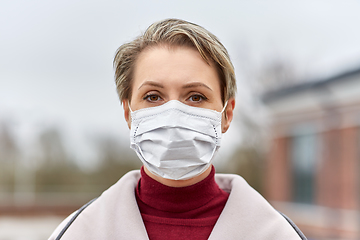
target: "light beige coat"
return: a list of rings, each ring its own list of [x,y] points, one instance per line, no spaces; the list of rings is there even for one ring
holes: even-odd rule
[[[306,239],[299,236],[292,225],[265,200],[261,195],[248,185],[244,179],[238,175],[226,174],[216,174],[215,179],[220,188],[230,193],[228,200],[208,240],[232,240],[236,239],[265,240],[293,240]],[[135,197],[135,188],[140,177],[140,172],[137,170],[129,172],[125,175],[115,184],[107,190],[97,199],[83,210],[72,223],[61,238],[63,240],[97,240],[122,239],[141,240],[148,239],[147,233],[140,214]],[[59,225],[48,240],[55,240],[62,230],[76,213],[73,213]]]

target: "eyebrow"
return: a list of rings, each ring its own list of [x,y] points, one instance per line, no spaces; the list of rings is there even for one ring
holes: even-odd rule
[[[151,81],[145,81],[144,83],[139,86],[138,90],[144,86],[149,85],[147,86],[152,86],[162,88],[163,88],[165,87],[161,84],[157,82]]]
[[[193,82],[186,84],[181,87],[184,89],[196,87],[204,87],[212,91],[212,89],[208,86],[205,84],[201,82]],[[145,86],[152,86],[160,88],[164,88],[163,84],[153,81],[145,81],[144,83],[139,86],[138,91],[141,88]]]
[[[208,86],[205,84],[201,82],[191,82],[193,83],[189,83],[185,85],[182,87],[183,89],[197,87],[204,87],[212,91],[212,89]]]

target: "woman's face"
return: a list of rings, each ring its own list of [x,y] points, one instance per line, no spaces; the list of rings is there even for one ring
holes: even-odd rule
[[[165,103],[171,100],[177,100],[190,106],[210,109],[215,110],[220,112],[223,108],[221,96],[220,80],[215,67],[206,63],[195,49],[187,47],[176,47],[170,48],[162,46],[158,46],[146,49],[142,52],[137,60],[134,71],[130,104],[133,111],[145,108],[157,106]],[[226,131],[232,119],[234,105],[235,103],[234,99],[229,99],[226,111],[227,115],[226,120],[223,113],[222,132]],[[125,113],[125,117],[130,129],[131,123],[127,99],[123,103]]]

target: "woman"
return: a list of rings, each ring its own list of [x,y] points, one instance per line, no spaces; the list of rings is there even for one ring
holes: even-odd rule
[[[232,120],[235,103],[236,84],[233,66],[226,50],[216,37],[200,26],[177,19],[168,19],[152,24],[141,37],[119,47],[114,61],[117,90],[124,109],[124,115],[129,127],[131,145],[143,163],[142,170],[129,172],[99,197],[68,217],[55,231],[50,239],[199,239],[306,239],[290,220],[272,208],[267,201],[247,184],[241,177],[236,175],[216,174],[211,162],[221,143],[221,135],[227,131]]]

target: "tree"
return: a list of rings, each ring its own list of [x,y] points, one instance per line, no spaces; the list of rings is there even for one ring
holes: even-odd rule
[[[254,59],[250,59],[249,55],[245,53],[240,58],[240,70],[237,74],[240,79],[238,82],[240,87],[245,89],[241,89],[241,96],[238,95],[237,108],[235,114],[234,123],[239,129],[242,140],[231,156],[231,160],[224,171],[229,172],[236,173],[242,176],[256,189],[261,192],[263,180],[263,171],[268,147],[269,137],[269,118],[266,109],[261,100],[261,96],[266,92],[271,91],[294,84],[300,79],[300,75],[293,61],[286,57],[280,56],[280,54],[276,54],[269,56],[262,57],[260,61],[254,61]]]
[[[2,121],[0,124],[0,184],[0,188],[3,191],[13,191],[14,187],[14,177],[15,165],[19,157],[19,150],[14,138],[13,134],[11,132],[10,126],[10,122],[6,121]]]

